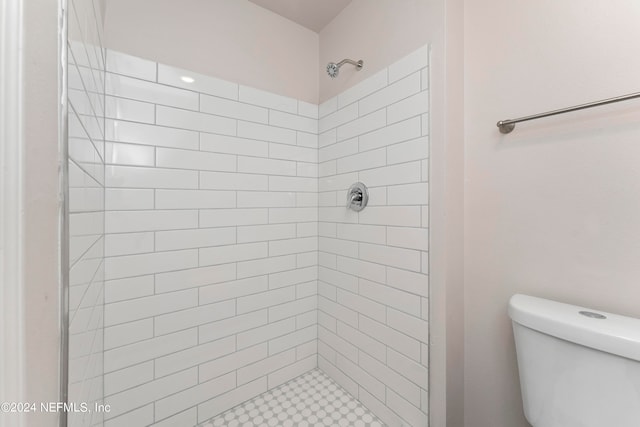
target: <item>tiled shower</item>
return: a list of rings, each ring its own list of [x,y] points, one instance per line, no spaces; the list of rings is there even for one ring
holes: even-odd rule
[[[232,83],[108,51],[106,93],[122,106],[116,119],[107,119],[106,199],[105,376],[106,401],[112,403],[114,420],[135,417],[135,423],[149,424],[186,411],[200,422],[317,366],[318,188],[317,107]]]
[[[70,319],[70,400],[105,402],[111,410],[96,417],[70,417],[69,425],[142,426],[200,426],[228,410],[318,368],[388,426],[428,426],[429,260],[429,47],[423,47],[327,101],[317,105],[100,47],[99,10],[93,10],[93,27],[89,12],[70,8],[70,22],[77,16],[78,36],[69,36],[69,153],[71,248]],[[354,183],[363,182],[369,190],[369,205],[359,213],[347,209],[347,189]],[[86,32],[94,27],[95,38]]]

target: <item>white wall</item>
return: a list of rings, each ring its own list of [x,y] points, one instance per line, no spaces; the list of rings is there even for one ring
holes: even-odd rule
[[[640,35],[640,4],[633,0],[516,2],[504,0],[465,3],[465,193],[465,318],[465,425],[477,427],[527,426],[523,417],[511,327],[506,310],[509,297],[515,293],[525,293],[636,317],[640,316],[640,262],[640,152],[639,100],[517,125],[512,135],[501,135],[495,126],[497,120],[531,114],[638,91],[640,59],[635,53]]]
[[[195,425],[317,366],[317,204],[318,106],[311,104],[108,50],[107,57],[106,188],[105,401],[113,406],[105,424],[109,426],[156,425]],[[191,76],[195,82],[183,83],[181,76]]]
[[[428,66],[429,50],[426,45],[320,106],[319,193],[319,235],[318,332],[319,366],[391,427],[428,425],[429,287],[429,159],[429,70]],[[363,182],[369,188],[369,204],[361,213],[345,209],[347,190],[354,182]]]
[[[318,34],[267,10],[245,0],[182,0],[178,2],[171,0],[108,0],[105,27],[106,38],[105,43],[108,48],[182,68],[314,103],[318,101]]]
[[[98,0],[76,0],[69,3],[68,93],[69,103],[68,152],[69,188],[68,192],[69,214],[69,329],[68,400],[79,404],[85,402],[91,406],[102,403],[103,393],[103,347],[104,275],[104,201],[105,197],[104,162],[105,52],[100,42],[103,38],[101,9]],[[92,413],[72,412],[68,415],[68,426],[86,426],[102,424],[104,412],[97,411]]]

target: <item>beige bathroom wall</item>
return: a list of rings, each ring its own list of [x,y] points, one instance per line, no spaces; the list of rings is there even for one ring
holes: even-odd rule
[[[23,106],[22,115],[23,119],[24,157],[22,166],[24,171],[24,196],[23,200],[24,216],[23,256],[25,261],[23,314],[24,318],[26,360],[24,360],[25,384],[24,400],[30,402],[59,402],[59,293],[58,274],[59,270],[58,219],[58,65],[57,54],[58,32],[58,3],[45,0],[23,1]],[[24,416],[28,426],[41,427],[52,427],[57,425],[58,413],[34,412]]]
[[[245,0],[165,0],[108,0],[105,23],[105,44],[107,48],[264,90],[314,103],[318,102],[318,34],[267,10]]]
[[[515,293],[524,293],[640,318],[640,143],[640,100],[519,124],[511,135],[500,135],[495,125],[498,120],[531,114],[639,91],[640,56],[634,54],[640,34],[640,3],[632,0],[587,0],[516,2],[509,0],[465,1],[465,397],[465,425],[471,427],[527,427],[523,414],[511,326],[507,313],[508,298]]]
[[[464,0],[446,0],[443,17],[445,45],[443,67],[444,92],[443,97],[444,137],[433,141],[431,169],[432,179],[430,207],[432,244],[431,259],[431,317],[430,332],[432,339],[430,360],[431,378],[431,421],[433,426],[462,427],[464,423],[464,324],[465,320],[464,303],[464,194],[464,129],[462,125],[465,101],[464,96]],[[442,420],[441,406],[444,406],[446,420]]]

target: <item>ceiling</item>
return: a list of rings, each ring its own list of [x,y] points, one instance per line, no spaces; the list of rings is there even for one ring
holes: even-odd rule
[[[295,22],[315,32],[319,32],[349,4],[353,0],[248,0],[253,3]]]

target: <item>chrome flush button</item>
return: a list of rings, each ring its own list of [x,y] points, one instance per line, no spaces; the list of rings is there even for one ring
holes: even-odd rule
[[[606,319],[606,316],[603,315],[598,313],[587,311],[579,311],[579,315],[580,314],[587,317],[597,319]]]

